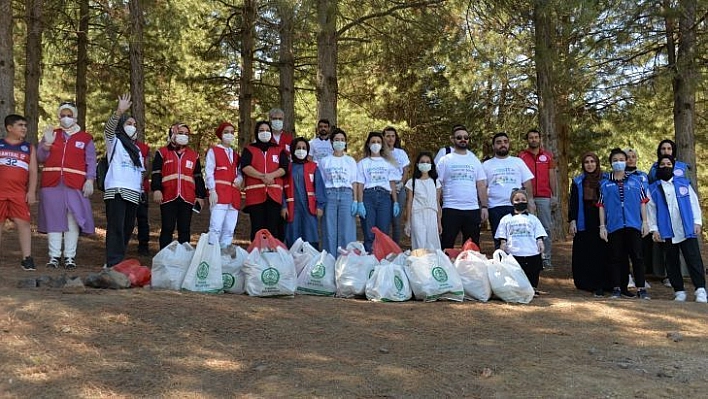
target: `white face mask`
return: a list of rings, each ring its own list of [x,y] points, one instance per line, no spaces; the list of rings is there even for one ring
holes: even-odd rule
[[[272,136],[270,131],[259,131],[258,134],[258,139],[262,142],[268,142],[270,141]]]
[[[224,145],[229,146],[233,143],[235,138],[234,134],[232,134],[226,133],[222,135],[222,141]]]
[[[186,134],[177,134],[175,137],[175,143],[178,145],[187,145],[189,142],[189,136]]]
[[[307,156],[308,155],[306,150],[304,149],[298,149],[294,151],[294,153],[295,157],[301,160],[304,160]]]
[[[134,140],[137,136],[137,128],[133,125],[126,125],[123,127],[125,132],[131,140]]]
[[[333,143],[332,141],[332,146],[335,151],[344,151],[346,147],[346,142],[340,141],[334,141]]]
[[[271,128],[272,126],[273,130],[279,131],[283,129],[283,121],[281,120],[273,120],[271,123]]]
[[[73,117],[65,116],[60,119],[60,123],[63,128],[69,128],[74,125],[75,121]]]
[[[378,143],[374,143],[369,146],[370,151],[374,154],[378,154],[381,151],[382,145]]]
[[[430,171],[432,167],[432,164],[428,163],[418,163],[417,166],[420,171],[424,173],[426,173]]]

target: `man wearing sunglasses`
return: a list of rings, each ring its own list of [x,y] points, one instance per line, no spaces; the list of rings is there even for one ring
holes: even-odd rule
[[[458,234],[462,232],[463,242],[470,238],[479,246],[480,224],[488,218],[488,202],[486,188],[486,175],[480,161],[469,148],[470,135],[464,125],[455,125],[452,129],[452,140],[455,148],[448,154],[442,157],[437,167],[439,180],[443,188],[442,225],[441,244],[443,248],[453,248]]]

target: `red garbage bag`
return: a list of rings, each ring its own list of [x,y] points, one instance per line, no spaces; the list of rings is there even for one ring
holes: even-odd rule
[[[397,255],[403,252],[399,246],[386,234],[381,231],[376,227],[373,227],[371,230],[375,236],[372,247],[372,252],[379,261],[385,258],[391,254]]]
[[[254,239],[246,251],[250,253],[253,249],[257,248],[261,250],[275,250],[278,246],[288,250],[287,246],[279,240],[273,236],[269,230],[265,229],[262,229],[256,232]]]
[[[464,244],[462,248],[462,251],[466,251],[470,250],[478,252],[481,252],[480,249],[477,244],[476,244],[469,238]]]
[[[453,248],[447,248],[443,250],[443,251],[450,259],[453,263],[462,251],[461,249]]]
[[[112,267],[112,269],[125,275],[129,278],[132,287],[142,287],[151,283],[151,272],[150,268],[141,265],[137,259],[127,259]]]

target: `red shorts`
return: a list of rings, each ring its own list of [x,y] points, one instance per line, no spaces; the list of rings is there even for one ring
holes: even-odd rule
[[[0,223],[5,221],[7,219],[18,219],[27,221],[31,221],[29,205],[26,202],[24,197],[15,197],[9,198],[0,199]]]

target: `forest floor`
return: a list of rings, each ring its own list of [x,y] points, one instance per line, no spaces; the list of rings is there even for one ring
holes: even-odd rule
[[[78,294],[56,289],[17,289],[18,280],[46,275],[61,276],[62,270],[46,270],[46,236],[33,235],[33,251],[38,267],[33,273],[21,270],[16,230],[5,224],[0,261],[0,398],[107,397],[221,398],[326,397],[366,398],[441,397],[574,397],[608,398],[703,397],[708,389],[708,305],[693,302],[692,287],[688,281],[689,303],[673,303],[671,290],[652,279],[651,301],[598,299],[574,288],[570,273],[570,241],[554,242],[554,271],[543,273],[539,289],[550,292],[526,305],[507,304],[495,299],[489,302],[377,303],[361,300],[298,296],[288,299],[257,298],[244,295],[213,295],[145,289],[109,290],[88,289]],[[95,236],[80,238],[77,270],[68,275],[84,276],[100,270],[104,257],[104,235],[99,227]],[[193,244],[208,225],[208,210],[193,218]],[[156,252],[160,210],[151,204],[152,252]],[[105,226],[104,208],[98,192],[93,198],[97,226]],[[249,223],[246,215],[241,215],[237,236],[244,245]],[[490,254],[489,232],[484,232],[482,250]],[[131,244],[129,256],[137,258],[136,245]],[[149,266],[150,258],[138,258]]]

